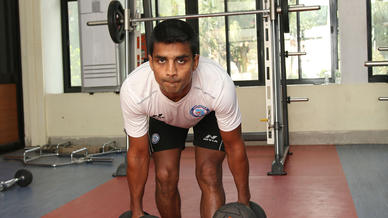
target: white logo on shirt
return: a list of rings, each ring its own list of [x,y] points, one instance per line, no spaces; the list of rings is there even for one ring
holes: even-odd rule
[[[203,140],[206,141],[217,143],[219,142],[216,140],[217,136],[215,135],[216,136],[208,135],[204,137]]]
[[[152,144],[157,144],[158,143],[160,139],[160,135],[158,133],[154,133],[151,138]]]

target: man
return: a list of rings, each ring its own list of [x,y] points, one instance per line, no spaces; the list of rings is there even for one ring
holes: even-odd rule
[[[168,20],[158,24],[154,29],[149,45],[149,62],[140,66],[131,73],[122,85],[120,98],[125,128],[128,135],[130,144],[127,156],[127,177],[130,193],[130,207],[134,218],[139,217],[143,215],[142,199],[147,178],[150,158],[150,151],[155,162],[156,186],[156,203],[161,216],[165,218],[181,218],[181,202],[178,188],[180,155],[185,146],[185,141],[189,128],[193,127],[194,133],[196,176],[199,185],[202,192],[200,206],[200,213],[202,218],[211,218],[217,209],[225,203],[225,195],[222,183],[222,163],[226,155],[238,192],[238,201],[248,205],[250,198],[249,184],[248,180],[249,168],[244,142],[241,136],[241,117],[235,91],[234,83],[222,67],[207,58],[199,57],[198,52],[198,39],[190,25],[183,21],[177,20]]]

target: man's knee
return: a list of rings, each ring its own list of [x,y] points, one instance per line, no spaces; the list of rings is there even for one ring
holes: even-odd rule
[[[156,183],[157,187],[162,194],[167,194],[173,192],[177,189],[177,186],[179,178],[179,174],[173,170],[165,169],[158,169],[156,173]]]
[[[206,187],[211,189],[215,188],[216,189],[220,188],[222,185],[222,167],[221,165],[213,164],[209,163],[211,164],[202,164],[201,166],[197,166],[196,171],[196,175],[198,182],[201,187]]]

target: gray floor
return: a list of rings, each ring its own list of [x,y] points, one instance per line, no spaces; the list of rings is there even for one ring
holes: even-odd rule
[[[4,181],[12,179],[17,170],[23,168],[28,169],[33,175],[33,181],[29,186],[22,188],[16,185],[6,191],[0,193],[0,217],[5,218],[17,218],[26,217],[31,218],[40,217],[61,206],[104,183],[113,178],[112,174],[116,169],[124,160],[124,154],[113,154],[103,157],[111,157],[114,159],[112,163],[85,163],[76,165],[59,167],[54,168],[31,166],[25,166],[22,162],[13,160],[7,161],[2,159],[4,155],[0,155],[0,181]]]
[[[388,218],[388,145],[341,145],[336,147],[344,170],[356,209],[359,218]]]

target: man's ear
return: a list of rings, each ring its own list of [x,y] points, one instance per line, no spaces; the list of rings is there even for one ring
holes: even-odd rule
[[[193,59],[194,59],[193,64],[193,71],[195,71],[198,66],[199,62],[199,54],[196,54]]]
[[[153,70],[153,60],[151,55],[148,55],[148,58],[149,64],[152,70]]]

